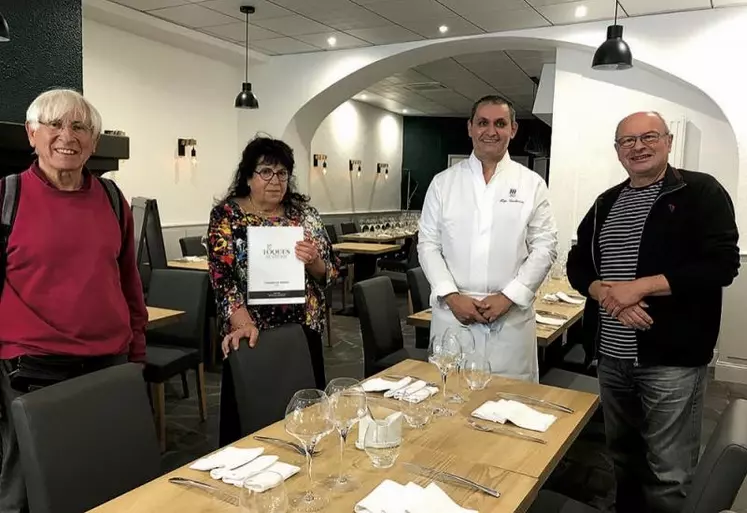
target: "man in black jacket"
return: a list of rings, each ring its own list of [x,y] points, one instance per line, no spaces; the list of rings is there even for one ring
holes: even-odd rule
[[[722,303],[722,288],[731,284],[739,269],[738,236],[732,199],[716,179],[706,174],[676,169],[667,164],[673,138],[659,113],[635,113],[619,122],[614,147],[630,178],[600,195],[578,227],[578,244],[572,248],[568,258],[568,277],[574,288],[588,297],[584,314],[587,348],[597,359],[608,447],[615,463],[618,513],[680,513],[699,455],[705,373],[718,337]]]

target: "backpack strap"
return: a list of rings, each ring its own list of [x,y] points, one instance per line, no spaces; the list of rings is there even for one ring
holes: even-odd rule
[[[20,174],[13,174],[0,179],[0,220],[0,296],[5,282],[5,273],[7,261],[7,248],[18,206],[18,200],[20,196],[20,189],[21,185]]]
[[[119,223],[122,241],[124,242],[125,233],[122,194],[115,182],[109,179],[102,177],[98,177],[99,182],[102,184]]]

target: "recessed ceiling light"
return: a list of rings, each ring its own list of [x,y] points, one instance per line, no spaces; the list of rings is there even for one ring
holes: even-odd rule
[[[404,108],[406,109],[402,109],[402,113],[408,113],[408,109]]]
[[[360,97],[360,99],[365,100],[367,99],[367,95],[365,94],[361,94]]]
[[[439,28],[439,32],[443,34],[449,31],[449,27],[445,25],[441,25]]]
[[[575,12],[575,17],[577,18],[581,18],[585,17],[588,13],[588,8],[584,5],[580,5],[576,7]]]
[[[333,47],[336,45],[337,41],[336,37],[332,36],[327,39],[328,44]]]

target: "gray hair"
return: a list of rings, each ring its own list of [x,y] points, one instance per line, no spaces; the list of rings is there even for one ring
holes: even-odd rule
[[[95,140],[100,136],[102,128],[102,119],[97,109],[77,91],[66,89],[53,89],[40,94],[27,109],[26,120],[34,131],[38,128],[40,124],[63,119],[71,115],[78,117],[75,121],[80,121],[91,127],[92,134]]]

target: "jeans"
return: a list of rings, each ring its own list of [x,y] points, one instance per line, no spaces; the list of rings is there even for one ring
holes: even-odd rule
[[[616,512],[621,513],[681,513],[691,484],[699,456],[706,367],[635,366],[632,360],[623,360],[602,356],[598,368],[607,444],[614,463],[617,486],[616,495]]]

